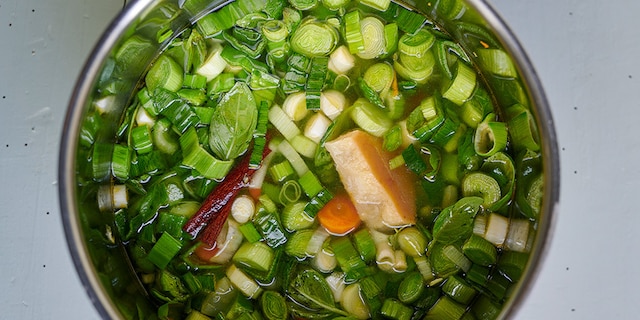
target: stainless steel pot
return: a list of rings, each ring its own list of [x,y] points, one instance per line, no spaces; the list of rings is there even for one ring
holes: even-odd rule
[[[130,268],[125,251],[118,245],[97,247],[92,244],[97,236],[90,226],[101,223],[100,213],[83,199],[83,183],[78,174],[82,166],[79,162],[78,148],[83,142],[83,128],[88,112],[96,108],[96,102],[102,94],[97,91],[97,86],[107,80],[112,91],[108,103],[113,104],[115,110],[102,115],[103,127],[95,135],[96,139],[111,140],[123,110],[127,106],[136,87],[150,63],[166,43],[155,43],[154,47],[134,57],[129,57],[127,66],[115,62],[114,57],[119,55],[127,40],[136,37],[145,38],[167,30],[165,24],[156,21],[170,21],[168,26],[176,35],[204,14],[230,2],[226,0],[190,1],[190,7],[183,7],[185,0],[139,0],[129,2],[104,33],[88,59],[80,75],[69,104],[62,137],[59,164],[59,193],[64,226],[69,247],[75,266],[89,296],[103,318],[128,318],[136,312],[135,308],[153,308]],[[447,1],[451,6],[440,5],[443,0],[406,0],[402,4],[427,14],[446,29],[453,24],[461,22],[475,26],[498,43],[511,57],[519,73],[515,79],[503,79],[485,75],[490,88],[509,92],[497,97],[499,105],[509,105],[517,102],[529,107],[535,119],[542,149],[545,185],[542,207],[530,259],[524,273],[500,315],[501,319],[513,315],[524,302],[547,250],[559,197],[559,156],[553,120],[542,86],[528,58],[512,32],[485,0],[469,0]],[[472,33],[454,31],[453,35],[471,54],[477,46]],[[471,59],[478,59],[476,55],[470,54]]]

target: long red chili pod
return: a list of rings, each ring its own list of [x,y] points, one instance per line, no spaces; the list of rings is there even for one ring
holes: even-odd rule
[[[200,208],[188,222],[184,225],[183,230],[195,239],[205,226],[215,224],[215,226],[211,226],[212,230],[207,233],[207,239],[214,239],[207,244],[212,245],[220,231],[229,214],[231,204],[241,189],[246,186],[257,169],[249,168],[250,153],[247,153],[242,159],[240,163],[233,168],[226,177],[207,197]],[[263,158],[271,151],[267,146],[263,151]],[[228,210],[224,209],[228,206]]]

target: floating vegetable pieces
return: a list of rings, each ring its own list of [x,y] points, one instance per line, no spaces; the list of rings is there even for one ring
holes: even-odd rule
[[[539,215],[544,187],[539,141],[532,114],[523,100],[498,110],[496,95],[484,86],[487,74],[506,79],[518,77],[508,55],[480,28],[458,21],[453,29],[481,42],[473,55],[482,61],[474,67],[464,49],[426,17],[384,0],[292,0],[288,1],[238,0],[202,17],[195,26],[174,37],[166,28],[150,34],[168,46],[146,73],[144,84],[124,113],[112,144],[96,134],[115,98],[110,94],[117,89],[117,80],[101,79],[101,95],[82,130],[79,171],[84,199],[95,198],[99,211],[113,213],[86,220],[97,228],[90,245],[106,243],[104,250],[124,244],[142,284],[160,308],[147,315],[131,298],[123,309],[140,311],[139,318],[236,319],[388,319],[491,318],[500,311],[510,289],[523,273]],[[136,35],[124,43],[115,58],[117,70],[136,57],[151,42]],[[458,1],[437,1],[435,10],[453,18],[465,14]],[[163,17],[179,9],[168,5],[156,17]],[[186,0],[183,4],[188,11],[200,2]],[[114,292],[126,294],[125,289],[113,287]],[[112,180],[114,185],[97,185]]]

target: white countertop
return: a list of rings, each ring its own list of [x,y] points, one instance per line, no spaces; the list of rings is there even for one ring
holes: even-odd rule
[[[512,28],[531,59],[546,90],[556,125],[561,157],[561,204],[549,253],[531,293],[516,319],[635,319],[640,313],[640,275],[635,268],[640,259],[635,249],[640,215],[633,208],[640,171],[640,140],[633,135],[640,115],[640,101],[637,94],[640,90],[640,43],[638,37],[640,1],[550,0],[527,1],[489,0]],[[71,90],[80,69],[101,32],[121,8],[123,0],[0,0],[0,205],[0,319],[97,319],[98,315],[87,297],[71,261],[61,223],[57,189],[57,158],[63,120]]]

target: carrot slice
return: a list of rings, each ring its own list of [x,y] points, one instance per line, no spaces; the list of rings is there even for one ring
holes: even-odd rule
[[[330,233],[337,235],[344,235],[356,229],[360,225],[361,221],[354,205],[348,195],[344,194],[338,194],[331,199],[317,214],[317,218],[321,225]]]

